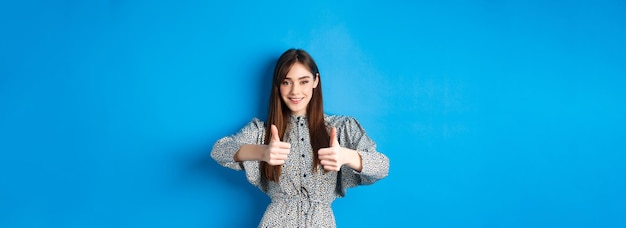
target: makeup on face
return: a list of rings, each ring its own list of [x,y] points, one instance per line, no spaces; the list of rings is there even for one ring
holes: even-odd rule
[[[313,92],[313,88],[317,87],[317,78],[313,79],[313,75],[302,63],[295,63],[287,74],[283,82],[281,82],[280,89],[281,97],[291,111],[295,115],[302,116],[306,115],[306,109],[311,99]]]

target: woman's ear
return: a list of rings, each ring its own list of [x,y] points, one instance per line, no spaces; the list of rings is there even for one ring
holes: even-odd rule
[[[318,86],[320,78],[320,74],[318,73],[316,73],[316,78],[315,76],[314,84],[313,88],[316,88]]]

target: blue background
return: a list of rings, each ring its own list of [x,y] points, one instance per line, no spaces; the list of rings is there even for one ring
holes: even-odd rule
[[[355,116],[391,161],[390,176],[375,184],[348,190],[348,196],[333,203],[339,227],[409,226],[414,227],[626,227],[626,2],[617,0],[583,1],[385,1],[378,3],[355,1],[285,1],[281,2],[245,1],[158,0],[40,1],[29,0],[0,2],[0,227],[255,227],[269,201],[266,196],[246,182],[244,174],[218,166],[208,155],[215,140],[235,132],[254,117],[266,118],[269,85],[274,63],[280,54],[290,47],[304,48],[317,60],[322,76],[327,113]]]

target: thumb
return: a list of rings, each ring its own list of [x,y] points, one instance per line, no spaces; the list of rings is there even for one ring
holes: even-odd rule
[[[270,141],[280,141],[280,137],[279,137],[277,128],[273,123],[271,126],[271,134]]]
[[[330,135],[330,147],[340,146],[339,145],[339,143],[337,137],[336,129],[334,126],[331,130]]]

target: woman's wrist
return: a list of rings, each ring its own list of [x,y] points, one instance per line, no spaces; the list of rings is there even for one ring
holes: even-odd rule
[[[247,144],[243,144],[235,154],[234,156],[234,160],[238,162],[245,161],[250,161],[255,160],[262,161],[263,159],[263,151],[267,145]]]
[[[346,165],[355,170],[359,172],[362,170],[362,159],[358,151],[346,148],[342,148],[343,151],[341,152],[345,155],[347,155],[347,160],[345,164]]]

